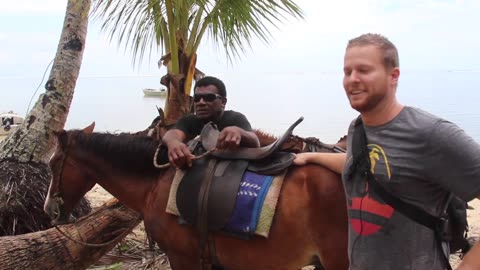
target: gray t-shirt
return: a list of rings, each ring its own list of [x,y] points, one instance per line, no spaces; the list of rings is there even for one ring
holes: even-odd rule
[[[456,125],[418,109],[406,106],[398,116],[385,125],[373,127],[365,127],[372,170],[376,178],[392,193],[404,201],[417,206],[434,215],[442,213],[449,191],[467,201],[480,195],[480,145]],[[411,220],[383,202],[373,191],[369,191],[366,180],[361,177],[346,179],[351,169],[352,159],[352,142],[354,121],[348,131],[347,162],[342,176],[347,199],[349,218],[349,251],[350,269],[355,270],[404,270],[445,269],[444,260],[435,240],[433,231]]]

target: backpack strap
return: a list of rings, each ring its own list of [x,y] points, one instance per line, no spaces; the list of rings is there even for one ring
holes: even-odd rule
[[[354,131],[352,142],[353,168],[353,173],[359,173],[365,175],[369,187],[386,203],[405,216],[414,221],[432,230],[433,231],[439,247],[443,254],[447,265],[447,269],[452,270],[452,268],[449,262],[449,254],[448,250],[445,250],[442,244],[444,241],[448,241],[448,217],[446,214],[446,208],[452,196],[450,193],[442,216],[438,217],[430,214],[422,209],[416,206],[406,202],[395,196],[389,191],[379,182],[375,178],[375,177],[371,171],[371,167],[368,146],[364,127],[360,115],[355,122]]]

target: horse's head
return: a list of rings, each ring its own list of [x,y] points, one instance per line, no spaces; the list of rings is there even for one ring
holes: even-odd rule
[[[75,148],[75,138],[81,133],[85,133],[89,134],[93,132],[94,126],[94,122],[91,125],[82,130],[67,132],[64,130],[56,134],[57,138],[57,144],[55,152],[52,156],[49,163],[52,173],[52,177],[48,192],[44,206],[44,210],[52,220],[53,225],[68,223],[70,220],[70,213],[74,207],[95,184],[94,177],[88,168],[83,167],[73,159]]]
[[[166,124],[165,118],[165,114],[163,110],[163,109],[157,107],[157,110],[159,114],[159,116],[155,117],[149,127],[142,131],[136,133],[133,135],[144,135],[149,136],[157,140],[158,141],[160,141],[163,136],[164,136],[166,132],[174,126],[174,124],[170,124],[170,125]]]

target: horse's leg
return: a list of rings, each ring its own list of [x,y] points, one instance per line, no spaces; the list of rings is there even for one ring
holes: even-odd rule
[[[347,252],[348,248],[347,244],[348,238],[346,226],[345,224],[337,223],[343,218],[336,218],[337,221],[336,223],[332,217],[332,223],[323,223],[325,227],[319,229],[324,231],[328,231],[328,233],[322,237],[317,238],[317,244],[319,248],[319,257],[322,267],[317,269],[336,270],[347,270],[349,267],[348,257]]]
[[[197,259],[193,259],[183,256],[175,254],[172,254],[168,253],[167,256],[172,270],[195,270],[200,269],[200,266],[198,258]]]
[[[315,266],[315,270],[319,269],[334,270],[347,270],[349,266],[348,260],[347,257],[343,256],[338,256],[339,252],[334,252],[333,249],[330,253],[330,251],[326,252],[322,252],[322,262],[323,268],[318,268],[322,266]]]
[[[349,266],[348,257],[348,223],[344,193],[339,176],[329,171],[317,172],[316,177],[321,179],[312,178],[312,180],[323,180],[321,181],[309,181],[310,207],[311,211],[309,215],[311,218],[309,228],[315,228],[311,233],[318,248],[318,256],[324,269],[329,270],[347,270]]]
[[[321,263],[318,257],[315,256],[314,261],[313,263],[312,261],[312,266],[313,266],[315,267],[311,270],[325,270],[325,269]]]

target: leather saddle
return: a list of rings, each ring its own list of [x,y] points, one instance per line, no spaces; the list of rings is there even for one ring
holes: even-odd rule
[[[292,134],[294,128],[303,121],[303,117],[301,117],[289,127],[286,132],[273,143],[267,146],[258,148],[241,148],[236,151],[214,151],[208,156],[193,161],[192,167],[188,169],[178,187],[176,200],[179,213],[185,221],[198,227],[201,233],[206,233],[221,230],[228,222],[233,212],[237,194],[243,175],[247,170],[266,175],[275,175],[287,168],[293,162],[294,154],[279,151],[280,147]],[[215,148],[219,133],[214,124],[210,123],[204,127],[198,140],[194,142],[189,142],[189,146],[204,152]],[[193,153],[198,154],[194,149]]]

